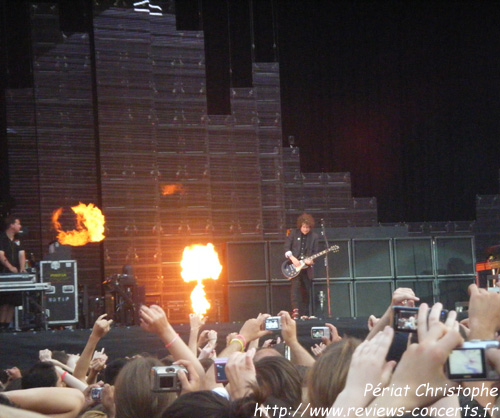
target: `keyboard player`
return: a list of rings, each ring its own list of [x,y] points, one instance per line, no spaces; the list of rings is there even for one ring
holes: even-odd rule
[[[17,238],[17,234],[21,231],[22,226],[19,218],[12,216],[8,216],[4,221],[4,229],[0,236],[0,271],[4,273],[19,273],[26,272],[25,267],[26,258],[25,251],[20,242]],[[14,307],[22,303],[20,294],[12,293],[2,293],[0,296],[0,331],[7,329],[13,318],[14,312]]]

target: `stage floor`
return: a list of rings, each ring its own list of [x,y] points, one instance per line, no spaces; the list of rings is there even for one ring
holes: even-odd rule
[[[16,366],[22,369],[29,367],[38,360],[38,354],[40,349],[64,350],[68,353],[81,353],[87,341],[91,331],[90,329],[65,329],[61,330],[10,332],[0,333],[0,367],[4,369]],[[110,359],[118,358],[146,352],[161,358],[169,353],[157,336],[146,332],[137,326],[125,326],[115,325],[104,339],[98,344],[98,349],[104,348]],[[328,319],[315,319],[299,320],[297,324],[298,333],[300,342],[307,348],[319,342],[310,338],[310,328],[314,326],[323,326],[325,322],[331,323],[337,327],[341,335],[348,335],[363,338],[367,333],[367,318],[332,318]],[[238,321],[230,323],[207,323],[203,329],[215,329],[218,333],[218,344],[217,351],[220,351],[225,343],[226,335],[232,332],[238,332],[243,323]],[[189,324],[177,324],[173,326],[186,343],[189,333]]]

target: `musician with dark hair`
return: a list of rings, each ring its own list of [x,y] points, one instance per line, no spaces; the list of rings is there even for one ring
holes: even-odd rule
[[[302,259],[309,268],[304,269],[295,277],[291,279],[291,300],[293,312],[293,317],[297,318],[301,315],[309,316],[311,311],[310,302],[310,298],[312,286],[312,281],[314,277],[313,262],[309,257],[318,252],[318,235],[311,231],[315,224],[313,216],[304,213],[297,218],[297,229],[292,230],[286,238],[285,245],[285,255],[296,267],[300,266]]]
[[[4,231],[0,233],[0,272],[5,273],[19,273],[26,272],[25,267],[26,258],[24,249],[16,236],[21,230],[22,226],[19,218],[12,216],[8,216],[4,221]],[[0,329],[6,329],[13,318],[14,310],[14,306],[21,304],[18,295],[6,293],[0,293]]]

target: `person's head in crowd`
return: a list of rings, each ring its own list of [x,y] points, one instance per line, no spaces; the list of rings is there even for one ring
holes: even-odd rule
[[[162,418],[223,418],[228,417],[241,418],[254,417],[256,400],[249,397],[232,401],[212,391],[204,390],[186,393],[175,400],[164,412]]]
[[[283,357],[282,356],[282,354],[275,348],[259,348],[256,352],[253,361],[255,362],[254,363],[266,357],[275,356]]]
[[[52,359],[56,360],[63,364],[67,365],[68,362],[70,358],[69,354],[67,354],[65,350],[55,350],[53,351],[52,352]]]
[[[302,382],[299,373],[293,364],[287,359],[281,356],[267,356],[255,362],[255,366],[257,382],[259,387],[264,393],[265,398],[272,396],[283,401],[293,408],[297,408],[302,401]]]
[[[37,362],[25,373],[23,375],[21,379],[21,385],[22,389],[26,389],[40,387],[53,387],[58,386],[58,382],[61,382],[58,376],[54,365],[50,363],[46,362]]]
[[[205,390],[203,391],[189,392],[176,399],[164,412],[162,418],[248,418],[258,416],[283,417],[283,411],[290,411],[290,405],[283,401],[272,396],[265,399],[261,398],[262,394],[257,391],[253,396],[246,397],[235,400],[230,400],[212,391]],[[262,405],[268,408],[256,413],[256,405]]]
[[[121,370],[128,362],[128,360],[124,358],[118,358],[113,360],[107,364],[105,369],[103,370],[101,375],[103,382],[112,385],[114,385],[116,378]]]
[[[120,371],[115,381],[115,385],[114,396],[116,408],[116,418],[152,418],[159,417],[167,406],[176,398],[177,394],[172,392],[153,392],[153,374],[151,373],[152,367],[163,366],[162,362],[156,358],[148,357],[136,357],[135,359],[128,362]]]
[[[174,359],[171,354],[168,355],[162,358],[160,358],[160,360],[164,366],[168,366],[172,365],[175,360]]]
[[[339,342],[328,346],[312,367],[308,376],[308,396],[312,407],[330,407],[334,402],[339,394],[344,388],[353,352],[362,341],[354,338],[345,338]]]
[[[14,390],[18,390],[22,389],[22,378],[16,378],[12,380],[11,380],[8,382],[3,390],[3,392],[13,391]]]

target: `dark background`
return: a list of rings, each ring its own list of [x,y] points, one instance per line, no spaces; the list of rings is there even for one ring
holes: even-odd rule
[[[498,194],[500,104],[499,100],[500,44],[499,3],[445,2],[338,2],[323,1],[307,7],[308,2],[300,2],[289,9],[281,2],[280,50],[283,92],[284,135],[295,134],[302,151],[303,170],[351,171],[354,196],[377,196],[380,221],[437,221],[474,219],[475,194]]]
[[[202,21],[209,46],[217,50],[217,71],[210,72],[210,61],[207,56],[208,73],[219,78],[220,85],[245,85],[245,53],[251,54],[256,61],[280,61],[284,145],[292,135],[301,152],[301,164],[303,172],[352,172],[353,196],[378,198],[379,222],[470,220],[475,219],[475,195],[497,194],[499,190],[500,128],[499,76],[500,72],[500,15],[498,2],[371,2],[295,1],[277,0],[265,2],[253,1],[249,6],[240,2],[203,2]],[[252,14],[249,32],[254,47],[250,52],[244,45],[222,41],[229,31],[231,41],[235,25],[244,34],[246,13]],[[225,113],[227,102],[223,94],[209,97],[209,105],[214,113]],[[239,55],[229,57],[233,76],[224,78],[225,48],[234,49],[237,45]],[[213,33],[218,33],[218,43],[210,40]]]
[[[354,197],[377,197],[380,222],[475,220],[475,195],[499,193],[500,129],[499,75],[500,19],[499,2],[374,2],[292,1],[284,0],[260,1],[184,0],[175,2],[179,29],[204,29],[206,42],[207,86],[210,113],[217,114],[229,113],[229,86],[240,87],[251,84],[251,62],[279,61],[281,74],[282,118],[284,146],[293,135],[295,145],[300,147],[302,172],[351,172]],[[8,78],[1,82],[0,88],[29,85],[29,19],[23,1],[2,0],[2,64],[8,68]],[[60,1],[63,29],[69,32],[88,30],[92,7],[87,0]],[[2,194],[5,200],[9,190],[5,140],[2,144]],[[113,1],[99,1],[101,10],[112,5]]]

